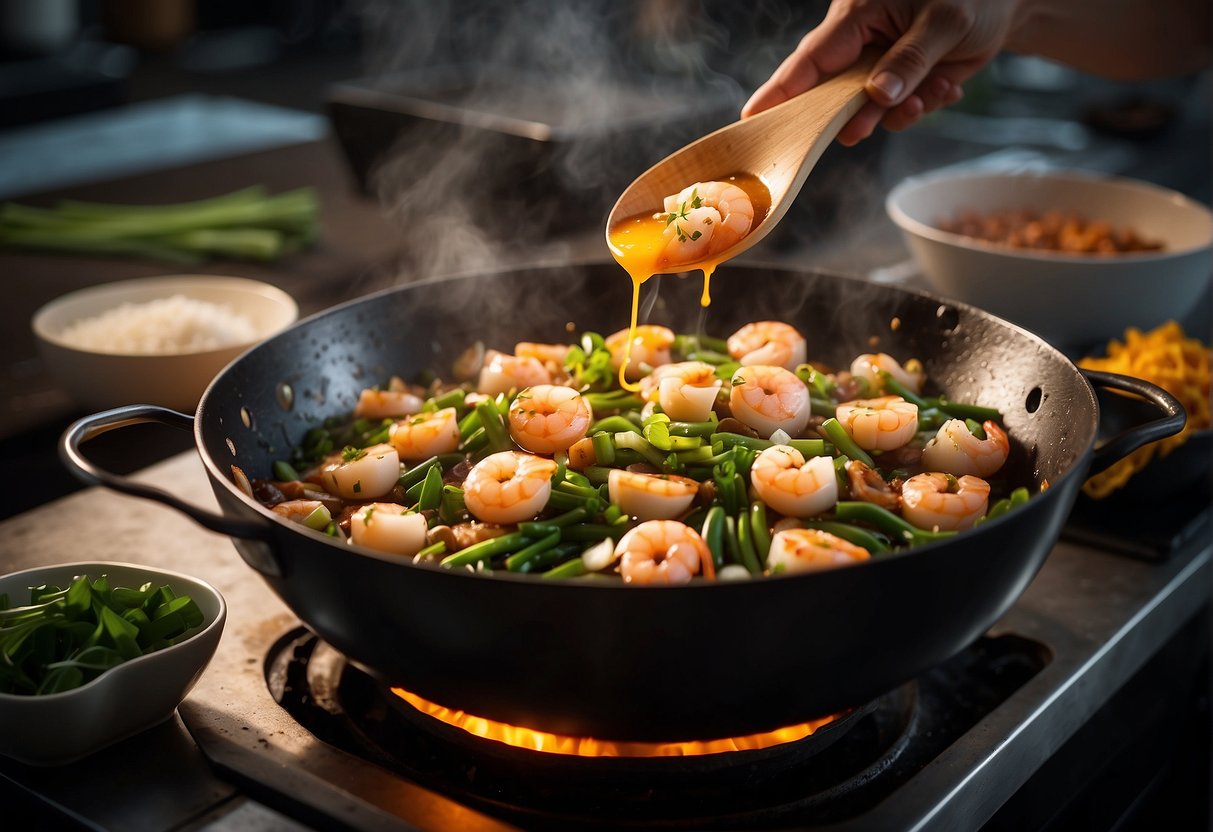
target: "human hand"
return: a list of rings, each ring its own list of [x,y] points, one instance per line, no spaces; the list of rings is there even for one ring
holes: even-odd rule
[[[1016,0],[834,0],[822,22],[802,38],[801,43],[741,109],[744,118],[786,101],[854,63],[868,44],[889,46],[873,69],[866,87],[870,99],[839,133],[837,140],[848,147],[869,136],[879,123],[891,130],[901,130],[917,122],[924,115],[963,98],[962,83],[992,59],[1005,44],[1015,24]]]

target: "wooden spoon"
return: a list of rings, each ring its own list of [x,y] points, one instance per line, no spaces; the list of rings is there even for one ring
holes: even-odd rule
[[[718,261],[736,256],[762,240],[782,218],[827,146],[868,100],[864,86],[879,54],[869,49],[850,68],[815,87],[775,107],[717,130],[678,150],[649,169],[626,188],[609,214],[606,228],[609,244],[610,230],[618,223],[636,215],[661,212],[665,195],[677,193],[693,183],[724,179],[743,172],[760,178],[770,191],[771,205],[765,217],[742,240],[712,259]],[[691,264],[671,265],[665,272],[684,272]]]

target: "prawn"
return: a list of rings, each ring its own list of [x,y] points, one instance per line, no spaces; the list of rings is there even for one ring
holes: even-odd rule
[[[966,475],[958,478],[941,472],[930,472],[916,475],[906,480],[902,487],[902,513],[906,520],[918,528],[930,530],[961,530],[969,528],[987,511],[990,486],[986,481],[976,476]]]
[[[368,388],[362,390],[353,412],[356,417],[371,419],[396,418],[407,416],[420,412],[424,404],[423,399],[405,390]]]
[[[766,365],[741,366],[734,372],[729,400],[732,416],[757,431],[762,438],[769,438],[774,431],[781,429],[793,438],[799,436],[807,424],[811,413],[809,392],[805,384],[792,372],[781,367]]]
[[[701,536],[693,529],[676,520],[649,520],[638,525],[626,533],[616,546],[616,554],[620,560],[619,571],[625,583],[640,584],[681,584],[689,582],[693,576],[699,572],[701,564],[711,564],[711,552]]]
[[[533,358],[541,362],[548,371],[554,374],[562,371],[571,345],[533,342],[517,342],[514,348],[514,356],[521,358]]]
[[[530,454],[512,451],[503,451],[489,455],[473,466],[464,482],[464,499],[468,511],[481,521],[502,524],[510,524],[533,518],[544,508],[551,494],[551,478],[559,468],[555,461]]]
[[[301,499],[295,499],[282,502],[273,506],[271,510],[280,516],[321,532],[327,528],[332,519],[330,511],[321,500]]]
[[[759,497],[774,509],[784,515],[803,518],[822,513],[832,508],[838,502],[838,481],[832,460],[828,457],[812,457],[806,460],[799,450],[785,445],[775,445],[760,452],[752,464],[750,475],[752,484]]]
[[[791,371],[806,362],[807,352],[805,338],[793,327],[780,321],[760,321],[746,324],[726,339],[729,355],[744,365],[775,365]]]
[[[391,444],[377,444],[363,449],[347,448],[342,452],[340,461],[324,465],[320,472],[321,482],[326,491],[348,500],[371,500],[386,495],[395,486],[400,475],[400,464],[398,452]]]
[[[922,462],[925,467],[959,476],[970,474],[988,478],[998,471],[1007,460],[1010,449],[1010,442],[1007,434],[995,421],[988,420],[981,424],[987,438],[980,439],[973,435],[966,423],[958,419],[950,419],[941,426],[936,436],[927,442],[922,453]]]
[[[403,460],[428,459],[437,454],[447,454],[459,447],[459,412],[452,407],[445,407],[432,413],[422,413],[395,423],[388,430],[388,440]]]
[[[635,333],[632,337],[630,355],[628,351],[628,339],[630,330],[625,328],[612,334],[605,339],[605,344],[611,355],[612,366],[617,370],[623,365],[626,359],[628,364],[626,374],[628,380],[635,381],[654,368],[671,363],[670,350],[675,338],[673,331],[666,327],[655,325],[640,325],[635,328]]]
[[[917,359],[909,359],[904,366],[891,356],[885,353],[861,354],[853,360],[850,368],[852,375],[867,380],[872,391],[883,391],[883,385],[880,378],[880,373],[885,372],[902,385],[917,394],[921,392],[925,379],[925,372]]]
[[[518,445],[531,452],[548,454],[566,450],[585,436],[593,420],[592,409],[584,397],[570,387],[550,385],[537,385],[526,389],[519,393],[511,404],[508,414],[510,433]]]
[[[776,532],[772,538],[767,560],[769,572],[780,571],[785,574],[807,572],[842,566],[869,559],[871,554],[864,548],[822,530],[813,529],[792,528]]]
[[[900,488],[903,481],[895,479],[891,482],[886,482],[878,471],[857,460],[849,460],[845,467],[852,499],[873,503],[894,512],[898,511],[901,505]]]
[[[643,521],[663,519],[671,520],[680,516],[689,509],[699,490],[699,483],[693,479],[676,475],[660,475],[635,472],[612,468],[608,476],[608,490],[610,502],[619,506],[627,514]]]
[[[657,402],[671,419],[683,421],[705,421],[709,419],[718,393],[724,383],[717,377],[713,365],[698,361],[685,361],[657,367],[652,374],[641,381],[641,393],[651,402]]]
[[[491,396],[540,384],[550,384],[552,379],[550,373],[540,360],[532,357],[521,357],[490,350],[485,357],[485,361],[479,373],[477,392]]]
[[[426,544],[428,528],[426,518],[420,513],[410,512],[403,506],[393,503],[375,503],[363,506],[351,515],[350,521],[351,543],[396,555],[411,556],[420,551]]]
[[[886,396],[878,398],[857,400],[837,405],[836,418],[850,437],[863,449],[886,451],[902,447],[913,439],[918,427],[918,408],[916,404],[905,401],[901,396]]]
[[[696,182],[674,195],[667,196],[664,201],[665,214],[657,215],[665,220],[666,226],[663,232],[666,242],[663,252],[671,264],[693,263],[726,251],[748,234],[754,220],[754,208],[748,194],[735,184],[720,181]]]

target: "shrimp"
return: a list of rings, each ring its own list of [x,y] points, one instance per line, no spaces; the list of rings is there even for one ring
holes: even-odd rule
[[[282,502],[272,507],[273,512],[285,518],[301,524],[318,531],[322,531],[327,528],[332,519],[330,511],[321,500],[295,499]]]
[[[901,480],[895,479],[891,482],[886,482],[879,472],[858,460],[849,460],[845,465],[852,499],[873,503],[895,512],[901,508],[901,498],[900,494]]]
[[[973,435],[964,421],[952,418],[943,424],[936,435],[923,447],[922,462],[925,467],[959,476],[971,474],[987,478],[998,471],[1007,460],[1011,448],[1008,434],[995,422],[987,419],[982,425],[987,437],[983,440]]]
[[[521,358],[533,358],[544,364],[547,369],[562,368],[571,345],[565,344],[554,344],[530,342],[518,342],[514,349],[514,356]]]
[[[397,451],[402,460],[422,460],[438,454],[454,452],[460,443],[460,434],[457,409],[450,407],[430,413],[423,413],[394,423],[389,430],[389,442]]]
[[[391,444],[380,444],[361,449],[347,448],[342,453],[341,461],[328,464],[321,469],[321,481],[327,491],[349,500],[372,500],[385,495],[395,486],[400,475],[400,464],[398,452]]]
[[[990,486],[986,481],[976,476],[966,475],[958,478],[941,472],[917,474],[905,481],[902,488],[902,513],[906,520],[918,528],[930,530],[961,530],[969,528],[987,511]]]
[[[651,369],[670,363],[670,348],[674,341],[674,332],[665,326],[651,325],[640,325],[635,328],[626,374],[629,380],[634,381],[640,378]],[[605,344],[611,355],[611,364],[617,370],[624,362],[628,344],[629,329],[623,329],[605,338]]]
[[[551,374],[538,359],[530,357],[519,357],[491,350],[486,355],[484,364],[480,370],[477,388],[478,392],[492,396],[540,384],[551,384]]]
[[[711,563],[711,553],[701,536],[693,529],[680,522],[672,520],[650,520],[640,524],[626,533],[616,546],[616,554],[620,559],[619,571],[625,583],[640,584],[681,584],[689,582],[693,576],[699,572],[701,563]]]
[[[428,528],[426,518],[420,513],[408,511],[405,507],[398,504],[377,502],[363,506],[350,516],[351,543],[395,555],[412,556],[426,546]]]
[[[785,574],[808,572],[842,566],[869,559],[871,555],[866,549],[827,532],[816,529],[793,528],[777,532],[772,538],[767,561],[771,573],[779,571]]]
[[[593,420],[592,410],[588,402],[575,390],[569,387],[549,385],[537,385],[526,389],[517,395],[510,407],[508,417],[511,436],[522,447],[531,452],[549,454],[565,450],[585,436]]]
[[[775,365],[791,371],[806,362],[807,352],[805,339],[793,326],[777,321],[760,321],[746,324],[728,338],[727,343],[729,355],[744,365],[748,364]]]
[[[715,367],[704,362],[688,361],[660,366],[641,382],[641,393],[651,402],[656,401],[671,419],[683,421],[706,421],[710,417],[716,397],[723,383],[715,374]]]
[[[362,389],[354,411],[354,416],[369,419],[397,418],[414,414],[420,412],[424,404],[423,399],[405,390],[382,390],[374,388]]]
[[[618,505],[630,516],[636,517],[643,521],[654,520],[671,520],[680,516],[689,509],[700,488],[697,481],[683,476],[646,474],[618,469],[611,469],[608,476],[608,490],[610,502]]]
[[[557,463],[549,459],[515,451],[502,451],[488,456],[473,466],[464,482],[464,496],[467,509],[479,520],[493,523],[510,524],[533,518],[544,508],[551,494],[551,478],[558,468]]]
[[[768,438],[775,430],[782,429],[792,437],[797,437],[804,429],[811,414],[809,391],[805,384],[793,373],[781,367],[766,365],[741,366],[733,375],[730,402],[732,416],[757,431],[762,438]]]
[[[838,481],[832,460],[828,457],[813,457],[807,460],[797,449],[784,445],[775,445],[760,452],[751,466],[751,482],[759,497],[774,509],[784,515],[803,518],[822,513],[832,508],[838,502]]]
[[[839,404],[836,409],[836,418],[851,438],[863,449],[887,451],[902,447],[913,439],[918,427],[918,408],[916,404],[905,401],[901,396],[885,396],[880,398],[859,400]]]
[[[885,353],[859,355],[853,360],[850,368],[852,375],[868,380],[872,391],[880,391],[884,389],[879,374],[886,371],[891,377],[914,393],[920,393],[925,379],[925,373],[920,362],[916,359],[909,359],[904,367],[891,356]]]
[[[749,233],[754,219],[754,208],[749,196],[743,189],[728,181],[696,182],[674,195],[667,196],[664,201],[666,227],[663,233],[667,241],[664,252],[671,264],[692,263],[728,250]]]

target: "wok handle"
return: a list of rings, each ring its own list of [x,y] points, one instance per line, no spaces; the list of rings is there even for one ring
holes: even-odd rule
[[[1120,432],[1095,449],[1088,476],[1098,474],[1144,445],[1176,434],[1182,430],[1186,422],[1186,411],[1180,402],[1164,389],[1144,380],[1124,375],[1081,369],[1082,373],[1094,387],[1116,390],[1133,394],[1153,405],[1164,414],[1161,418],[1149,421]]]
[[[232,537],[265,541],[271,540],[268,529],[261,524],[216,514],[187,503],[168,492],[101,469],[83,455],[80,445],[101,434],[116,429],[144,423],[156,423],[188,431],[193,430],[194,417],[170,409],[151,405],[132,405],[105,411],[81,418],[70,425],[60,439],[59,454],[62,462],[76,478],[90,485],[98,485],[129,495],[159,502],[183,513],[205,528]]]

